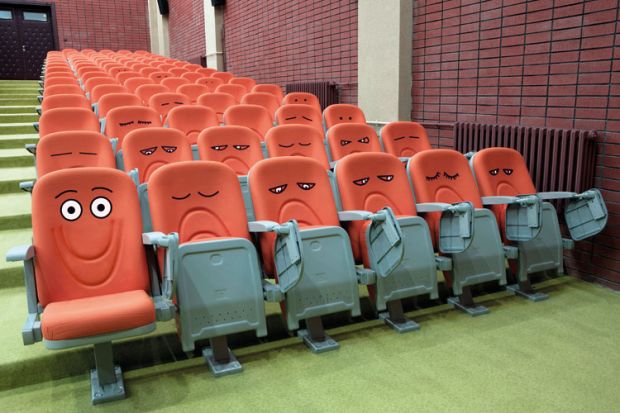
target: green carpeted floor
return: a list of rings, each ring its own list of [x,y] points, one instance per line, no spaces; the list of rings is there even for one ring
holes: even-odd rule
[[[5,411],[178,411],[307,411],[364,412],[375,411],[456,412],[615,412],[620,404],[618,385],[620,370],[620,294],[599,286],[566,277],[547,283],[551,298],[545,302],[533,303],[501,293],[485,301],[492,313],[475,319],[442,306],[411,314],[422,324],[422,330],[399,336],[375,320],[329,331],[342,345],[338,351],[318,355],[312,354],[295,338],[235,351],[246,369],[242,374],[215,379],[198,358],[130,371],[125,374],[128,399],[91,408],[89,400],[89,384],[86,373],[78,376],[12,389],[0,393],[0,403]]]

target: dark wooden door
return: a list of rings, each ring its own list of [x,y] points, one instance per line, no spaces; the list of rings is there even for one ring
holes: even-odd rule
[[[54,32],[51,9],[49,6],[18,5],[6,5],[0,4],[0,79],[39,79],[42,64],[48,51],[55,49]]]

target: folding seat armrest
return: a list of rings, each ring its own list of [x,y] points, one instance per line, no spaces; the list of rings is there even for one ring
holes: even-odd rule
[[[41,107],[37,107],[36,110],[37,113],[40,117],[42,113],[42,109]]]
[[[339,220],[343,222],[354,221],[360,221],[371,220],[374,214],[370,211],[358,210],[346,210],[344,211],[339,211],[338,216]]]
[[[283,224],[271,221],[252,221],[248,223],[249,232],[258,233],[274,232],[276,236],[275,248],[274,255],[275,265],[279,281],[277,286],[283,294],[287,292],[296,285],[301,279],[303,268],[302,243],[298,225],[294,219]]]
[[[43,96],[41,95],[40,95],[38,96],[37,97],[38,101],[40,104],[43,100]]]
[[[399,160],[404,163],[406,164],[408,162],[410,158],[408,157],[399,157]]]
[[[34,155],[36,155],[36,149],[37,145],[33,143],[30,143],[25,145],[25,149],[30,153]]]
[[[474,227],[473,223],[474,215],[474,206],[469,202],[462,202],[453,204],[441,203],[424,203],[416,204],[416,208],[419,213],[437,212],[441,212],[439,231],[439,250],[444,253],[460,253],[467,249],[473,240],[474,232]]]
[[[35,131],[39,132],[39,122],[33,122],[33,127],[35,130]]]
[[[578,194],[574,192],[562,191],[556,191],[554,192],[539,192],[538,195],[541,199],[545,200],[566,199],[572,198],[576,196]]]
[[[162,295],[165,300],[171,300],[174,288],[174,281],[177,268],[177,261],[179,241],[177,233],[166,234],[159,232],[142,233],[142,240],[144,245],[151,245],[160,248],[166,248],[166,253],[164,261],[164,270],[162,288]]]
[[[265,300],[269,302],[279,302],[284,301],[285,297],[279,286],[268,281],[264,279],[262,281],[263,292]]]
[[[19,185],[20,189],[25,192],[32,192],[32,191],[34,184],[35,181],[23,181],[25,182],[20,182]]]
[[[567,203],[564,209],[564,213],[566,224],[573,240],[579,241],[597,234],[601,232],[606,226],[608,218],[608,211],[601,193],[598,189],[593,188],[579,194],[572,192],[544,192],[538,194],[544,199],[567,199]]]
[[[6,255],[6,260],[10,262],[24,261],[24,276],[25,280],[28,314],[26,321],[22,329],[22,337],[24,345],[29,345],[42,340],[42,336],[39,315],[39,308],[36,287],[34,269],[34,263],[35,251],[33,245],[22,245],[10,249]]]
[[[542,199],[536,194],[528,194],[530,195],[507,196],[494,196],[482,197],[482,201],[484,205],[507,205],[506,214],[506,236],[509,240],[516,241],[528,241],[538,236],[542,225]]]

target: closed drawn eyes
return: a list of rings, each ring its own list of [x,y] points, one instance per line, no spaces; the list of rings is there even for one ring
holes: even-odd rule
[[[493,176],[494,176],[498,175],[499,171],[499,168],[494,168],[496,169],[489,170],[489,173]]]
[[[159,105],[164,106],[170,105],[170,102],[164,102]]]
[[[96,157],[97,153],[91,152],[79,152],[79,154],[84,155],[95,155]]]
[[[369,181],[369,177],[365,177],[353,181],[354,184],[359,186],[363,186],[367,184]]]
[[[280,185],[270,188],[269,187],[269,191],[275,194],[279,194],[285,192],[283,191],[287,188],[287,184],[282,184],[284,185]]]
[[[177,147],[175,146],[162,146],[162,149],[167,153],[172,153],[176,151]]]
[[[249,148],[249,145],[233,145],[233,148],[240,151],[243,150],[245,150]]]
[[[183,103],[184,102],[180,102],[174,101],[176,102],[172,102],[177,105],[182,105]]]
[[[183,200],[188,198],[189,196],[190,198],[190,193],[188,193],[184,196],[176,197],[175,196],[171,196],[172,199],[177,200]]]
[[[311,146],[311,142],[307,143],[304,143],[300,142],[299,145],[305,147]]]
[[[288,145],[279,144],[280,147],[289,148],[293,146],[294,144],[292,143]]]
[[[312,119],[305,116],[302,116],[302,119],[304,119],[308,121],[312,122]]]
[[[157,149],[157,147],[148,147],[150,148],[141,149],[140,152],[141,153],[144,155],[149,156],[153,154]]]
[[[315,187],[316,184],[315,183],[307,182],[298,182],[297,184],[300,189],[305,190],[310,190]]]
[[[152,121],[148,121],[140,120],[138,122],[139,125],[148,125],[152,124]]]
[[[228,146],[229,145],[217,145],[215,146],[211,146],[211,150],[212,149],[216,151],[221,151],[225,150]]]
[[[126,126],[134,124],[134,121],[130,121],[128,122],[119,122],[119,126],[123,127]]]
[[[349,140],[340,140],[340,142],[341,146],[345,146],[351,143],[351,141]]]
[[[419,139],[419,137],[418,136],[414,136],[408,135],[410,136],[402,136],[394,139],[394,141],[396,141],[408,138],[411,139]]]
[[[457,173],[453,175],[449,175],[448,173],[444,172],[443,176],[450,180],[456,180],[459,176],[459,174]]]
[[[504,170],[503,168],[503,172],[507,175],[509,176],[513,173],[513,169],[506,168]]]
[[[440,172],[437,172],[435,175],[431,176],[426,176],[426,180],[428,181],[432,181],[437,180],[440,176],[441,175]]]
[[[285,120],[289,121],[287,120],[292,120],[297,118],[297,116],[294,116],[292,117],[285,118]]]
[[[219,190],[209,194],[205,194],[199,191],[198,192],[199,195],[206,198],[210,198],[215,196],[219,194]]]
[[[386,182],[391,182],[393,180],[394,176],[392,175],[378,175],[377,177],[382,180]]]
[[[369,139],[368,137],[365,137],[358,139],[358,142],[365,144],[368,144],[369,143]]]

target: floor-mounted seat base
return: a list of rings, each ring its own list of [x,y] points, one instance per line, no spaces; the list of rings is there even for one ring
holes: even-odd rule
[[[400,333],[404,333],[409,332],[416,331],[420,329],[420,325],[412,320],[404,318],[404,321],[395,321],[390,318],[388,312],[379,313],[379,319],[382,319],[386,325],[387,325],[397,332]]]
[[[118,400],[125,398],[125,391],[122,373],[120,366],[114,366],[115,382],[108,384],[100,385],[99,381],[99,377],[97,373],[97,369],[92,369],[90,374],[91,386],[91,400],[94,405],[106,402]]]
[[[483,315],[489,313],[489,309],[485,307],[480,305],[468,306],[463,305],[458,297],[451,297],[446,301],[454,307],[468,314],[473,317]]]
[[[539,292],[533,291],[535,290],[526,291],[520,288],[519,284],[514,284],[506,286],[506,290],[535,302],[543,301],[548,299],[549,295],[545,293]]]
[[[314,353],[321,353],[338,349],[340,346],[338,342],[337,342],[329,336],[325,334],[322,341],[316,340],[311,337],[308,331],[304,329],[305,330],[299,330],[297,334],[304,342],[307,347]]]
[[[202,353],[205,360],[209,368],[214,376],[219,377],[243,372],[243,367],[236,357],[230,349],[228,349],[228,362],[220,362],[215,359],[213,351],[210,347],[204,348]]]

